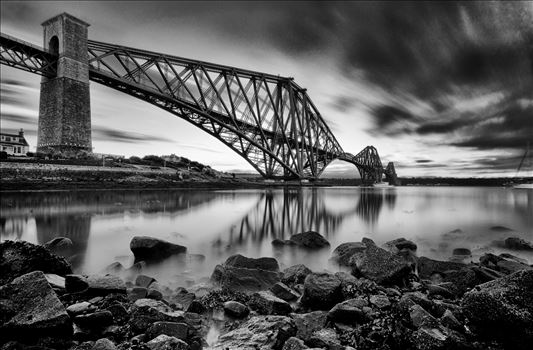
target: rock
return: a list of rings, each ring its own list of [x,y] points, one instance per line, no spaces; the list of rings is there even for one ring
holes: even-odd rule
[[[446,327],[459,332],[463,332],[464,331],[464,327],[463,326],[457,319],[451,311],[447,309],[444,314],[440,319],[441,324]]]
[[[303,264],[297,264],[299,265],[294,265],[284,270],[281,280],[284,283],[290,286],[297,284],[303,284],[305,279],[312,271]]]
[[[117,349],[114,343],[110,340],[106,338],[102,338],[97,340],[92,348],[92,350],[115,350]]]
[[[189,305],[187,309],[186,309],[190,314],[190,312],[198,314],[202,314],[207,311],[207,309],[201,302],[197,300],[193,300]]]
[[[162,302],[151,299],[139,299],[130,307],[130,318],[129,325],[134,333],[140,333],[145,331],[149,326],[158,321],[180,322],[184,322],[184,313],[180,311],[173,311],[172,308]]]
[[[111,275],[90,275],[85,279],[88,284],[88,293],[95,295],[105,295],[115,293],[126,294],[126,286],[123,280],[117,276]]]
[[[112,324],[113,322],[113,316],[111,312],[107,311],[98,311],[93,313],[82,315],[78,315],[74,317],[74,322],[78,325],[83,328],[90,329],[102,329]]]
[[[70,274],[65,276],[65,287],[67,292],[70,293],[79,293],[88,290],[89,286],[89,285],[85,276],[79,275]]]
[[[163,294],[158,290],[150,288],[147,293],[147,298],[153,299],[156,300],[162,300],[163,298]]]
[[[186,247],[151,237],[143,236],[134,236],[130,243],[130,249],[133,253],[135,258],[135,262],[144,261],[154,262],[163,260],[173,255],[186,253],[187,249]]]
[[[43,246],[51,252],[57,255],[63,255],[67,253],[73,246],[73,243],[71,239],[64,237],[57,237],[43,244]]]
[[[426,287],[428,291],[428,295],[431,296],[435,296],[439,295],[446,298],[453,298],[455,297],[454,293],[444,286],[432,284],[427,284]]]
[[[186,323],[168,322],[163,322],[159,321],[151,325],[146,332],[147,340],[150,340],[162,334],[173,337],[183,340],[187,340],[188,335],[189,327]]]
[[[224,265],[217,265],[214,270],[211,279],[212,282],[224,288],[243,291],[255,291],[268,289],[280,280],[279,273],[274,271],[251,268],[242,268]]]
[[[350,266],[350,258],[356,253],[364,251],[366,248],[366,244],[359,242],[347,242],[349,243],[344,243],[335,248],[332,254],[331,260],[332,260],[338,264],[344,266]]]
[[[308,348],[301,339],[299,339],[295,337],[290,337],[285,343],[282,349],[283,350],[299,350],[308,349]]]
[[[6,284],[15,278],[26,274],[33,271],[41,271],[45,273],[50,273],[62,276],[72,273],[71,266],[66,260],[51,253],[45,248],[41,246],[22,241],[14,241],[6,240],[0,244],[0,285]]]
[[[224,264],[227,266],[238,268],[255,269],[270,271],[279,272],[279,266],[277,260],[273,258],[268,257],[254,258],[249,258],[239,254],[228,257]]]
[[[379,295],[374,295],[370,296],[369,300],[371,304],[375,306],[380,309],[385,309],[389,307],[390,307],[391,303],[388,297],[384,295],[381,295],[377,294]]]
[[[328,312],[328,317],[335,322],[347,324],[360,324],[368,322],[371,320],[367,313],[362,310],[368,306],[368,302],[362,297],[357,297],[359,298],[350,299],[336,305]]]
[[[113,262],[113,263],[107,266],[104,270],[104,272],[109,274],[116,275],[120,275],[124,273],[125,271],[125,269],[123,265],[119,262]]]
[[[341,286],[341,281],[334,275],[327,273],[311,273],[306,278],[304,282],[304,291],[301,300],[304,305],[314,310],[325,310],[329,309],[336,304],[342,299]]]
[[[442,350],[446,349],[446,342],[448,338],[441,330],[434,328],[429,328],[425,327],[418,330],[412,334],[412,340],[415,350]]]
[[[290,241],[294,243],[295,245],[310,249],[319,249],[329,247],[330,243],[319,233],[314,231],[306,231],[306,232],[295,234],[290,237]]]
[[[376,246],[370,239],[363,239],[366,249],[354,253],[350,259],[350,264],[352,268],[352,273],[356,276],[362,276],[381,284],[402,284],[411,271],[410,266],[402,258]]]
[[[0,342],[4,339],[26,339],[41,336],[48,336],[69,337],[72,333],[72,325],[69,317],[64,307],[47,281],[42,271],[35,271],[16,278],[10,283],[0,287]]]
[[[249,303],[251,309],[256,311],[260,314],[267,315],[287,315],[292,312],[291,306],[285,301],[266,291],[259,291],[261,292],[254,293],[251,297]]]
[[[140,299],[146,298],[147,294],[147,289],[143,287],[134,287],[127,290],[128,299],[131,301],[134,301]]]
[[[452,255],[457,256],[471,256],[472,254],[470,249],[464,248],[455,248],[452,253]]]
[[[487,253],[480,257],[480,262],[483,266],[480,268],[488,268],[492,270],[491,273],[495,275],[494,269],[504,275],[510,274],[522,270],[527,270],[533,267],[529,266],[527,260],[521,259],[514,256],[510,254],[500,254],[499,256],[489,253]],[[495,276],[493,279],[501,277],[502,276]]]
[[[462,302],[464,312],[473,331],[485,338],[499,340],[509,348],[518,349],[527,349],[533,342],[533,270],[523,270],[494,281],[488,282],[477,287],[464,295]]]
[[[129,314],[125,307],[121,304],[117,302],[108,306],[105,310],[110,312],[113,316],[114,322],[120,325],[124,324],[125,323],[129,320]]]
[[[272,293],[278,297],[286,301],[290,301],[293,300],[298,299],[299,295],[282,282],[278,282],[273,286],[271,288]]]
[[[382,247],[386,250],[394,254],[397,254],[404,249],[407,249],[413,251],[411,252],[416,252],[417,248],[417,245],[413,242],[404,238],[398,238],[384,243]]]
[[[533,249],[533,243],[527,241],[523,239],[516,237],[509,237],[505,239],[504,244],[506,248],[514,250],[521,250],[532,251]]]
[[[528,260],[518,257],[508,253],[503,253],[499,255],[499,257],[507,259],[526,264],[528,264]]]
[[[169,336],[162,334],[146,343],[145,344],[146,347],[151,350],[189,350],[189,345],[184,341],[174,337]]]
[[[135,285],[141,287],[147,288],[153,283],[157,281],[154,278],[141,274],[137,276],[135,280]]]
[[[251,318],[237,328],[225,334],[221,335],[216,343],[212,345],[211,350],[220,350],[235,349],[244,350],[267,349],[281,349],[286,340],[295,335],[296,329],[294,322],[289,317],[283,316],[256,316]]]
[[[289,240],[284,240],[277,238],[273,240],[272,240],[271,244],[276,247],[281,247],[289,245],[295,245],[295,243]]]
[[[196,297],[196,295],[195,294],[188,291],[184,288],[179,288],[168,298],[170,302],[176,304],[180,304],[185,309],[187,309]]]
[[[447,272],[460,270],[465,267],[465,264],[460,263],[456,262],[446,261],[439,261],[427,258],[428,257],[419,257],[417,263],[418,274],[421,279],[431,279],[436,274],[441,276],[445,276]]]
[[[74,304],[73,304],[66,308],[66,312],[67,311],[69,315],[74,316],[85,313],[93,311],[97,309],[90,303],[86,301],[82,302],[81,302]]]
[[[324,328],[322,329],[316,330],[306,342],[310,346],[318,348],[325,348],[329,350],[344,350],[344,346],[341,346],[340,340],[337,334],[334,329],[328,328]]]
[[[240,318],[246,317],[249,313],[249,310],[247,306],[243,304],[236,301],[228,301],[224,303],[223,307],[225,312],[229,315],[233,317]]]
[[[296,334],[297,337],[306,341],[308,340],[315,331],[321,329],[325,327],[328,317],[328,313],[324,311],[312,311],[314,312],[299,314],[291,314],[291,318],[293,319],[297,329]]]
[[[65,278],[61,276],[54,274],[50,274],[48,273],[44,275],[46,279],[52,288],[63,290],[65,289]]]
[[[415,304],[409,307],[409,312],[410,320],[413,326],[417,328],[425,327],[436,328],[439,324],[436,318],[435,318],[428,312],[424,308],[417,304]]]

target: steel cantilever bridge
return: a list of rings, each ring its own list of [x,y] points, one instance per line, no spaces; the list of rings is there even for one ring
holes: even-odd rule
[[[88,51],[89,79],[153,104],[195,125],[218,139],[244,158],[265,178],[284,178],[317,179],[332,160],[338,159],[353,163],[359,171],[364,183],[376,183],[382,180],[383,174],[391,184],[397,182],[393,162],[383,167],[376,148],[368,146],[356,155],[345,153],[305,90],[289,78],[127,47],[88,40],[87,45]],[[21,40],[2,33],[0,39],[0,63],[47,77],[55,77],[58,72],[58,55]]]

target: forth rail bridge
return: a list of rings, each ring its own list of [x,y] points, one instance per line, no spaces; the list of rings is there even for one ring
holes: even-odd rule
[[[304,89],[295,83],[292,78],[284,77],[95,41],[88,39],[88,24],[64,12],[44,22],[44,49],[0,32],[0,63],[37,74],[42,76],[40,98],[37,152],[92,152],[89,81],[93,81],[123,92],[157,106],[193,124],[218,139],[245,159],[265,178],[300,179],[317,179],[330,162],[338,158],[356,165],[364,184],[380,183],[385,175],[387,182],[394,184],[397,180],[393,162],[383,167],[376,148],[370,145],[355,155],[344,151]]]

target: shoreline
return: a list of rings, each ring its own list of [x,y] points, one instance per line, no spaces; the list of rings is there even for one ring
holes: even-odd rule
[[[340,244],[331,252],[331,258],[342,272],[312,271],[300,263],[281,270],[277,260],[269,257],[249,258],[238,254],[218,263],[209,278],[195,281],[189,286],[175,288],[146,274],[145,269],[158,261],[180,256],[189,264],[202,263],[199,256],[188,253],[186,247],[146,236],[135,236],[129,244],[136,261],[130,268],[114,261],[99,275],[73,275],[70,263],[61,256],[70,243],[68,238],[58,237],[40,246],[22,241],[5,241],[0,243],[0,255],[4,260],[0,267],[0,305],[6,316],[0,320],[0,343],[6,349],[22,349],[28,344],[63,350],[105,349],[110,350],[143,349],[221,350],[254,349],[289,350],[315,348],[340,350],[401,349],[425,350],[462,349],[477,350],[526,349],[533,337],[528,330],[533,324],[528,315],[533,311],[533,266],[510,254],[486,254],[476,262],[439,261],[416,255],[417,243],[399,238],[378,246],[370,239]],[[271,242],[310,251],[330,248],[328,241],[318,233],[309,231],[293,235],[287,241]],[[516,248],[521,244],[533,249],[531,242],[511,240],[507,244]],[[41,324],[32,323],[33,316],[47,321]],[[499,317],[493,320],[486,319],[495,312]],[[509,314],[510,309],[519,311]]]

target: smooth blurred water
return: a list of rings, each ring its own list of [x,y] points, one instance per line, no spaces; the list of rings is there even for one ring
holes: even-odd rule
[[[314,270],[325,269],[332,250],[340,243],[360,240],[364,237],[372,238],[378,244],[400,237],[411,239],[418,245],[418,254],[438,259],[449,259],[454,248],[470,248],[476,260],[484,252],[492,251],[497,253],[505,251],[491,242],[512,236],[533,240],[533,190],[473,187],[408,187],[386,188],[331,187],[322,188],[261,189],[253,190],[146,190],[38,192],[3,193],[1,197],[0,240],[22,240],[42,244],[57,236],[66,236],[74,242],[71,260],[77,272],[88,273],[100,273],[108,265],[118,260],[127,268],[133,263],[133,257],[128,244],[135,235],[152,236],[187,246],[189,253],[203,254],[207,259],[170,259],[145,271],[165,281],[183,285],[188,281],[211,275],[214,266],[233,254],[240,253],[249,257],[275,256],[283,267],[302,262]],[[315,253],[296,248],[274,248],[270,242],[275,238],[289,238],[291,234],[308,230],[318,231],[330,241],[332,247]],[[533,252],[509,252],[529,260],[533,263]]]

